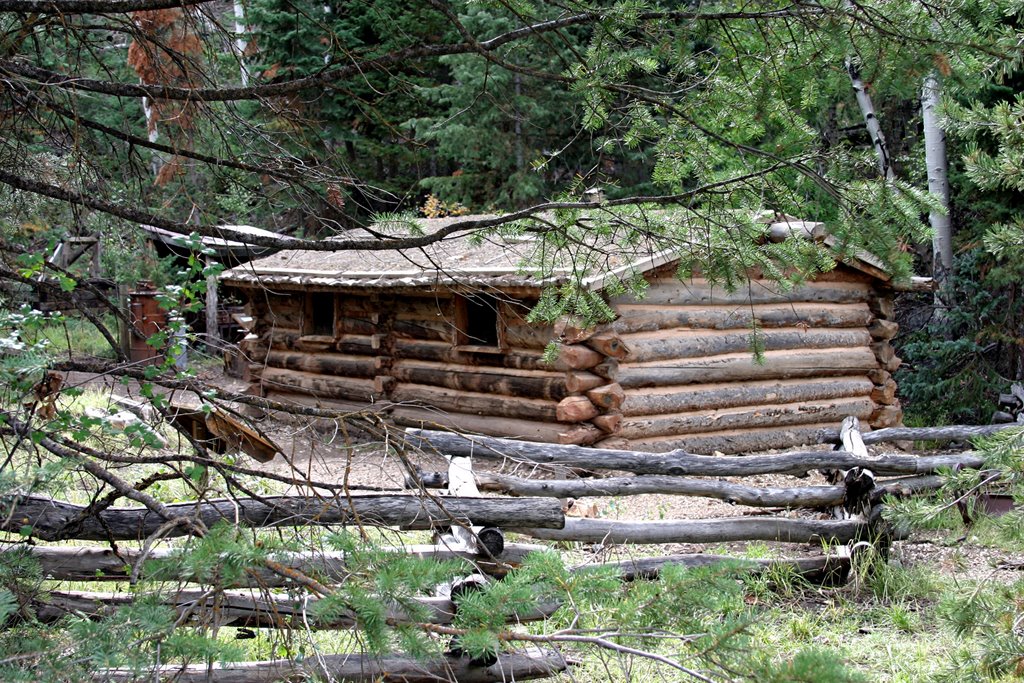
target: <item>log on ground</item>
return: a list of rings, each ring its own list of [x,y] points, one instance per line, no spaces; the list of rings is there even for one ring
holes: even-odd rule
[[[756,507],[822,507],[840,504],[844,500],[845,486],[812,486],[781,488],[753,487],[710,479],[702,479],[655,475],[640,475],[628,477],[591,478],[579,479],[530,479],[508,475],[477,471],[474,475],[480,490],[516,496],[575,498],[651,494],[664,494],[715,498],[731,503]]]
[[[429,529],[439,525],[449,525],[453,519],[484,526],[506,527],[523,525],[523,518],[529,526],[561,526],[565,520],[559,502],[545,499],[438,498],[432,499],[409,495],[365,495],[330,499],[318,498],[271,496],[257,500],[245,498],[169,504],[165,506],[169,516],[183,520],[198,519],[208,527],[218,522],[236,523],[248,527],[319,525],[374,525],[399,526],[409,529]],[[46,540],[141,540],[157,532],[168,521],[146,508],[107,508],[97,515],[83,516],[85,506],[37,496],[2,501],[9,512],[0,528],[13,533],[26,532],[30,536]],[[165,531],[165,536],[181,536],[189,533],[190,527],[183,523]]]
[[[558,651],[529,651],[497,654],[497,662],[489,666],[474,665],[468,657],[445,656],[427,659],[418,659],[402,656],[376,656],[356,653],[310,656],[294,660],[287,659],[251,662],[190,665],[164,665],[152,673],[157,680],[172,680],[176,683],[270,683],[286,680],[334,680],[355,683],[435,683],[452,680],[462,683],[501,683],[551,677],[575,664]],[[97,672],[95,680],[116,683],[132,683],[139,680],[138,671],[108,669]]]
[[[11,557],[26,554],[38,562],[43,575],[48,579],[68,581],[123,581],[129,578],[133,568],[142,557],[141,550],[119,547],[117,552],[108,547],[58,546],[33,545],[15,548],[1,552],[0,557]],[[382,548],[382,552],[391,552],[440,561],[461,559],[473,562],[476,569],[488,574],[501,575],[522,562],[528,553],[547,550],[543,545],[519,543],[507,543],[495,562],[473,553],[451,549],[438,545],[419,544]],[[336,551],[273,554],[270,559],[288,568],[299,570],[327,585],[345,580],[349,576],[344,553]],[[241,583],[225,587],[270,587],[295,586],[295,581],[263,567],[255,567],[246,573]],[[165,561],[175,556],[175,552],[166,548],[154,548],[145,556],[146,560]],[[198,582],[204,577],[182,575],[176,566],[171,571],[175,581]],[[151,577],[150,569],[160,566],[156,564],[142,567],[140,577]]]
[[[1022,429],[1021,424],[1007,424],[974,426],[970,425],[953,425],[938,427],[895,427],[875,430],[863,434],[863,440],[868,445],[887,442],[924,440],[929,441],[961,441],[991,435],[1007,429]],[[839,436],[839,429],[822,433],[820,441],[824,443],[838,442]]]
[[[44,593],[33,603],[35,616],[42,623],[54,623],[71,615],[84,616],[94,621],[111,617],[119,610],[151,597],[175,610],[181,619],[202,619],[217,618],[219,626],[262,628],[283,628],[350,629],[359,625],[355,612],[346,610],[338,614],[333,611],[330,619],[316,617],[316,603],[323,598],[306,594],[291,595],[267,592],[261,589],[233,589],[215,593],[202,589],[185,589],[171,592],[148,595],[144,593],[75,591],[55,591]],[[415,597],[408,600],[419,608],[411,614],[397,604],[386,605],[388,622],[399,624],[426,623],[449,625],[455,620],[456,606],[451,599],[437,597]],[[509,616],[508,623],[538,621],[547,618],[561,606],[557,603],[549,602],[521,610]]]
[[[715,456],[695,455],[680,451],[662,454],[527,442],[492,437],[472,436],[431,430],[409,429],[406,437],[408,445],[446,454],[463,456],[567,466],[589,471],[606,469],[630,471],[639,474],[657,474],[679,476],[743,476],[759,474],[783,474],[802,475],[814,469],[866,467],[881,475],[929,474],[942,467],[981,468],[984,463],[983,459],[971,453],[946,456],[883,455],[868,460],[840,451],[800,451],[758,456]],[[865,434],[865,440],[876,433]]]
[[[866,522],[850,520],[822,520],[763,517],[685,520],[630,521],[576,518],[569,517],[562,529],[518,529],[521,533],[544,540],[573,541],[589,543],[640,544],[684,543],[718,543],[748,541],[761,541],[803,543],[846,543],[853,540],[869,538],[871,526]]]
[[[701,553],[630,559],[581,567],[576,571],[585,572],[592,569],[613,568],[617,570],[622,580],[629,581],[644,579],[656,580],[665,566],[681,566],[689,568],[710,566],[727,563],[737,567],[742,571],[756,574],[774,568],[788,569],[795,575],[803,578],[811,583],[831,586],[844,584],[851,566],[850,557],[835,555],[787,559],[751,559]]]

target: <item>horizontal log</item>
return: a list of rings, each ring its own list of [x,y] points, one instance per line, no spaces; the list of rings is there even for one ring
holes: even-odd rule
[[[894,318],[895,312],[893,297],[877,294],[871,296],[868,301],[870,310],[879,318],[886,320],[890,320]]]
[[[272,350],[267,354],[265,365],[269,367],[287,369],[318,374],[358,378],[373,378],[377,373],[377,365],[374,357],[339,354],[335,353],[312,353],[277,351]]]
[[[549,371],[566,371],[576,369],[588,369],[601,362],[602,356],[595,351],[585,347],[560,345],[558,354],[553,363],[545,363],[543,351],[528,349],[511,348],[497,354],[492,353],[480,354],[467,351],[447,342],[422,340],[395,339],[393,347],[393,354],[396,358],[462,364],[502,367],[513,369]]]
[[[558,422],[574,423],[587,421],[597,416],[600,412],[590,399],[584,396],[569,396],[559,402],[556,407],[556,418]]]
[[[610,301],[611,305],[641,303],[661,305],[682,305],[761,304],[791,302],[854,303],[867,300],[872,290],[869,284],[857,282],[809,282],[783,292],[777,284],[766,280],[752,280],[747,285],[730,292],[721,286],[712,286],[703,278],[681,281],[671,278],[656,278],[651,281],[641,302],[629,294],[612,297]]]
[[[266,367],[261,370],[259,381],[263,391],[279,391],[301,393],[327,398],[370,402],[380,396],[373,379],[341,377],[278,368]]]
[[[870,347],[879,363],[880,366],[885,366],[892,361],[895,356],[895,350],[888,341],[879,341],[871,344]]]
[[[973,454],[945,456],[884,455],[869,459],[858,458],[843,451],[814,451],[745,456],[704,456],[680,452],[661,454],[525,442],[489,437],[474,437],[446,432],[412,429],[407,431],[406,440],[408,445],[443,454],[502,460],[508,460],[572,467],[587,471],[607,469],[628,471],[640,474],[657,474],[679,476],[745,476],[759,474],[780,474],[803,475],[815,469],[866,467],[880,475],[929,474],[940,468],[958,466],[980,468],[984,463],[983,459]],[[865,442],[879,432],[864,433]],[[895,440],[930,437],[898,436]]]
[[[330,499],[301,497],[271,496],[257,500],[245,498],[166,504],[166,509],[173,518],[197,518],[208,526],[223,521],[255,528],[276,526],[327,525],[370,525],[399,526],[410,529],[430,529],[439,525],[450,525],[452,519],[471,521],[474,525],[504,527],[522,524],[520,517],[530,518],[530,526],[560,526],[565,518],[556,500],[536,499],[520,507],[527,499],[513,501],[496,499],[448,497],[436,500],[410,495],[365,495]],[[10,511],[0,525],[0,529],[45,540],[139,540],[147,538],[162,528],[166,520],[147,509],[112,507],[76,522],[86,507],[36,495],[3,502]],[[185,523],[164,531],[165,536],[183,536],[190,532]]]
[[[897,371],[902,364],[902,359],[894,355],[888,362],[884,363],[882,367],[888,372],[893,373]]]
[[[354,653],[336,654],[320,654],[293,660],[285,659],[249,662],[182,665],[178,664],[164,665],[146,674],[156,680],[172,680],[176,683],[270,683],[287,680],[322,680],[358,683],[435,683],[452,679],[461,683],[497,683],[552,677],[576,662],[557,651],[533,651],[528,653],[520,652],[502,652],[496,655],[498,661],[488,666],[475,663],[470,658],[451,655],[428,658],[415,658],[395,655],[381,656]],[[140,679],[136,670],[105,669],[98,671],[93,680],[116,683],[133,683]]]
[[[874,317],[866,303],[832,304],[828,305],[795,302],[780,304],[735,304],[718,306],[690,305],[669,306],[648,304],[621,304],[614,307],[620,318],[607,326],[608,330],[621,334],[648,332],[673,328],[714,329],[750,329],[755,321],[762,328],[790,327],[829,328],[852,328],[865,327]]]
[[[435,429],[439,426],[464,432],[551,443],[573,443],[584,445],[595,442],[602,434],[596,427],[591,430],[579,430],[580,425],[571,425],[559,423],[547,423],[536,420],[531,420],[489,416],[483,416],[398,406],[392,412],[392,420],[398,425],[410,427]]]
[[[613,358],[609,358],[604,360],[590,369],[591,372],[603,378],[612,382],[617,381],[619,364],[618,360]]]
[[[703,567],[726,563],[739,567],[743,572],[758,573],[777,568],[789,571],[811,583],[832,586],[845,584],[851,565],[850,556],[832,555],[806,558],[752,559],[701,553],[630,559],[585,566],[578,571],[614,569],[625,582],[643,579],[655,580],[666,566],[681,566],[689,568]]]
[[[399,382],[440,386],[458,390],[502,394],[532,398],[540,398],[559,401],[569,395],[582,391],[579,387],[590,385],[597,386],[605,381],[601,378],[583,371],[574,371],[562,373],[545,371],[479,367],[471,365],[439,363],[407,360],[396,360],[390,372]]]
[[[694,358],[741,352],[752,353],[753,342],[750,330],[674,330],[623,336],[623,344],[630,351],[623,361],[630,363],[641,363],[686,358]],[[759,330],[758,340],[766,351],[801,349],[844,348],[870,345],[872,338],[863,328],[775,328]]]
[[[486,415],[551,422],[559,421],[557,414],[557,408],[560,404],[552,400],[524,398],[512,396],[470,392],[425,385],[399,383],[391,390],[391,400],[397,403],[419,404],[441,411],[480,415]]]
[[[685,436],[702,433],[730,430],[841,422],[844,417],[850,415],[866,419],[876,410],[876,404],[868,397],[852,397],[783,404],[770,404],[647,416],[632,416],[624,419],[617,435],[629,439],[643,439],[660,436],[678,435]]]
[[[605,384],[587,391],[587,397],[591,402],[602,410],[608,411],[617,410],[621,407],[624,400],[625,394],[622,387],[617,383]]]
[[[875,386],[866,377],[836,377],[765,381],[684,385],[626,390],[622,407],[623,414],[627,416],[652,415],[708,409],[718,409],[765,404],[792,403],[869,395]]]
[[[755,541],[802,543],[845,543],[870,536],[870,527],[866,522],[849,520],[821,520],[772,517],[757,517],[687,520],[627,521],[568,517],[563,529],[519,529],[521,533],[544,540],[610,544],[715,543]]]
[[[560,341],[552,325],[534,325],[521,320],[507,320],[503,332],[503,341],[511,347],[541,350],[545,349],[553,341]]]
[[[604,432],[595,426],[587,423],[570,425],[566,431],[560,434],[557,443],[565,445],[577,445],[584,446],[594,444],[606,436]]]
[[[1002,424],[1000,425],[953,425],[937,427],[896,427],[876,430],[862,435],[864,442],[869,445],[873,444],[898,441],[965,441],[979,437],[988,436],[1007,429],[1022,429],[1020,424]],[[838,430],[823,435],[823,442],[832,442],[838,439]]]
[[[192,620],[209,619],[214,611],[220,626],[260,628],[285,628],[308,627],[318,629],[349,629],[357,627],[358,620],[354,612],[332,613],[331,619],[317,618],[315,606],[321,598],[306,594],[295,595],[271,594],[259,589],[234,589],[222,591],[215,596],[203,589],[183,589],[178,591],[155,594],[114,592],[54,591],[44,593],[33,605],[35,617],[44,624],[55,623],[71,615],[83,616],[93,620],[109,618],[119,610],[152,596],[176,611],[179,617]],[[410,616],[409,612],[397,605],[388,605],[387,618],[389,622],[399,624],[428,623],[447,625],[455,620],[456,604],[448,598],[432,597],[405,598],[425,612],[421,615]],[[508,623],[513,623],[543,620],[555,612],[561,605],[552,602],[519,611],[509,617]]]
[[[820,431],[834,427],[836,422],[823,423],[818,422],[808,424],[728,430],[691,434],[673,435],[627,440],[620,447],[627,450],[663,453],[679,450],[702,454],[733,454],[756,453],[779,449],[793,448],[816,442]]]
[[[108,547],[56,546],[35,545],[15,548],[0,552],[0,557],[29,556],[38,563],[44,578],[63,581],[124,581],[130,577],[133,567],[143,556],[139,549],[119,547],[117,552]],[[461,559],[473,562],[475,567],[484,573],[502,575],[510,568],[521,563],[529,553],[543,551],[547,546],[519,543],[506,543],[496,562],[473,553],[450,549],[440,545],[417,544],[381,548],[383,552],[411,555],[423,559],[442,561]],[[349,576],[344,553],[337,551],[277,553],[270,558],[286,567],[299,570],[327,585],[344,581]],[[294,581],[268,569],[256,567],[246,573],[241,583],[224,587],[271,587],[294,586]],[[145,556],[146,560],[165,561],[186,549],[153,548]],[[189,576],[174,570],[175,581],[200,582],[204,577]],[[139,575],[144,578],[152,576],[145,564]]]
[[[878,369],[870,370],[867,374],[868,378],[876,385],[880,385],[884,384],[892,378],[891,373],[884,369],[880,368]]]
[[[474,472],[478,487],[482,490],[516,496],[526,496],[566,498],[602,497],[649,494],[661,494],[706,497],[746,506],[795,508],[802,507],[825,507],[842,503],[845,495],[845,486],[813,486],[782,488],[753,487],[715,480],[653,475],[641,475],[621,477],[573,479],[531,479],[487,472]]]
[[[866,346],[846,349],[811,349],[799,351],[768,351],[763,354],[763,363],[757,363],[752,353],[736,353],[710,357],[639,364],[621,364],[619,370],[619,383],[625,388],[637,388],[702,383],[712,381],[756,381],[760,380],[853,375],[861,375],[878,366],[873,353]]]

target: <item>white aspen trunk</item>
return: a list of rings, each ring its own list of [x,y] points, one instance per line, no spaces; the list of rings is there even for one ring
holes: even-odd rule
[[[859,68],[851,59],[847,59],[846,65],[856,97],[859,108],[865,121],[865,125],[869,133],[878,158],[878,166],[880,174],[889,181],[895,177],[886,141],[875,112],[871,98],[860,76]]]
[[[241,0],[234,0],[233,5],[235,20],[235,35],[236,33],[235,45],[240,71],[240,79],[242,87],[248,87],[249,83],[249,71],[245,59],[245,53],[248,46],[248,42],[245,37],[247,30],[244,7]]]
[[[942,86],[936,73],[932,72],[925,78],[921,93],[921,97],[928,189],[931,194],[938,198],[946,212],[933,211],[929,212],[929,221],[933,231],[933,276],[939,286],[935,294],[936,317],[942,317],[945,305],[941,298],[952,267],[953,256],[951,219],[949,214],[950,202],[947,157],[944,132],[939,123],[937,111],[940,103]]]

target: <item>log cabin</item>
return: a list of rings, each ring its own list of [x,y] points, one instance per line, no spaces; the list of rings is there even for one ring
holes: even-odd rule
[[[604,295],[616,316],[613,321],[583,330],[570,324],[534,324],[526,319],[546,286],[565,281],[569,268],[523,269],[536,245],[530,240],[458,236],[424,248],[400,251],[282,252],[225,271],[221,282],[243,294],[254,323],[245,344],[252,392],[277,400],[349,410],[375,410],[402,426],[442,426],[472,433],[548,442],[656,452],[683,449],[695,453],[739,453],[814,443],[821,429],[834,429],[850,414],[876,429],[901,424],[902,413],[891,374],[900,363],[889,342],[896,332],[891,279],[876,259],[866,254],[846,259],[831,270],[788,290],[752,271],[745,286],[733,292],[700,277],[677,278],[678,255],[669,250],[611,255],[583,285]],[[825,240],[821,224],[786,220],[765,225],[765,240],[802,239]],[[643,277],[647,294],[640,299],[609,285],[623,277]],[[427,233],[445,227],[453,219],[421,219],[421,228]],[[750,341],[755,328],[764,352],[756,358]],[[556,341],[557,357],[543,354]]]

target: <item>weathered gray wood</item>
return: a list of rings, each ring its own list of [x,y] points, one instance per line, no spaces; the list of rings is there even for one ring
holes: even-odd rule
[[[206,665],[164,665],[154,672],[152,680],[171,681],[175,683],[271,683],[288,680],[323,680],[359,683],[434,683],[451,680],[463,683],[502,683],[551,677],[568,668],[573,662],[557,651],[531,651],[533,652],[498,653],[496,662],[489,666],[474,665],[468,657],[446,656],[421,660],[403,656],[375,656],[355,653],[310,656],[295,660],[288,659]],[[138,673],[130,670],[107,669],[98,671],[93,679],[98,682],[133,683],[139,680]]]
[[[794,403],[760,405],[649,416],[635,416],[625,418],[618,432],[619,436],[629,439],[641,439],[660,436],[675,435],[685,436],[698,433],[715,432],[726,430],[838,422],[848,415],[853,415],[859,418],[868,418],[876,408],[875,403],[868,397],[852,397]]]
[[[717,543],[747,541],[762,541],[804,543],[816,543],[821,542],[844,543],[867,536],[870,529],[868,523],[852,520],[823,520],[764,517],[684,520],[632,521],[578,518],[568,517],[563,529],[518,529],[522,533],[538,539],[592,543],[638,544],[685,543]]]
[[[699,358],[730,353],[752,353],[752,338],[749,330],[699,330],[687,329],[635,334],[622,337],[622,343],[629,353],[619,356],[626,363],[641,363],[686,358]],[[869,345],[873,340],[866,330],[862,328],[769,328],[758,331],[758,339],[766,350],[845,348]]]
[[[290,596],[254,588],[225,590],[217,594],[216,603],[213,595],[203,589],[186,589],[155,595],[161,603],[173,608],[182,618],[207,619],[214,615],[219,625],[258,628],[280,628],[308,626],[317,629],[351,629],[357,626],[356,614],[348,611],[328,619],[317,619],[315,605],[321,598],[306,594]],[[41,623],[54,623],[72,614],[98,620],[111,617],[120,609],[132,605],[148,596],[142,593],[67,591],[52,591],[43,594],[33,605],[35,616]],[[457,607],[450,599],[435,597],[415,597],[408,600],[425,610],[425,615],[413,617],[399,605],[388,605],[387,617],[390,622],[406,624],[415,623],[452,624]],[[509,618],[510,623],[544,620],[561,606],[557,603],[551,602],[521,610]]]
[[[531,349],[511,348],[499,354],[475,354],[443,341],[411,340],[398,338],[394,340],[393,353],[396,358],[451,363],[470,363],[524,370],[557,371],[566,371],[574,369],[587,369],[601,362],[602,356],[597,352],[582,346],[560,346],[560,353],[553,363],[548,363],[543,360],[543,351]]]
[[[529,479],[508,475],[477,471],[474,475],[480,490],[502,493],[514,496],[526,496],[572,498],[650,494],[664,494],[708,497],[746,506],[795,508],[800,507],[824,507],[841,503],[845,495],[845,486],[813,486],[782,488],[753,487],[711,479],[702,479],[655,475],[642,475],[622,477],[575,479]]]
[[[834,555],[814,557],[786,559],[751,559],[701,553],[630,559],[580,567],[577,571],[584,572],[595,569],[615,568],[624,582],[645,579],[657,579],[665,566],[681,566],[690,568],[710,566],[725,563],[730,563],[750,573],[759,573],[774,567],[788,568],[796,575],[812,583],[831,585],[841,585],[849,574],[850,564],[850,557]]]
[[[38,562],[44,578],[67,581],[123,581],[129,578],[133,567],[141,557],[141,550],[119,547],[117,554],[109,547],[59,546],[33,545],[2,551],[11,555],[26,554]],[[441,561],[459,559],[471,561],[484,573],[502,575],[511,567],[521,563],[527,554],[545,550],[547,546],[521,543],[506,543],[501,553],[496,556],[498,563],[474,553],[456,550],[438,545],[417,544],[383,549],[384,551],[412,555],[420,558]],[[286,567],[300,570],[325,584],[341,582],[348,576],[344,553],[335,551],[274,554],[272,559]],[[293,581],[265,568],[255,568],[247,574],[241,584],[225,587],[277,587],[294,585]],[[146,556],[146,560],[165,560],[173,555],[174,551],[166,548],[154,548]],[[195,581],[197,577],[179,575],[174,578],[181,581]],[[144,568],[140,576],[149,576]]]
[[[612,305],[641,303],[663,305],[681,305],[760,304],[790,302],[854,303],[866,300],[872,290],[868,284],[857,282],[810,282],[787,291],[780,291],[777,284],[764,280],[753,280],[746,286],[729,293],[724,287],[712,287],[703,278],[681,281],[671,278],[659,278],[652,281],[641,302],[629,294],[613,297],[610,301]]]
[[[208,526],[224,521],[250,527],[317,525],[376,525],[399,526],[410,529],[426,529],[450,523],[452,519],[469,520],[478,525],[504,527],[526,524],[533,526],[560,526],[565,518],[557,501],[542,499],[512,501],[489,498],[461,498],[447,497],[434,500],[412,495],[368,495],[330,499],[272,496],[259,500],[242,498],[165,505],[172,517],[197,518]],[[78,524],[71,525],[84,510],[84,506],[37,496],[29,496],[13,501],[9,498],[2,502],[11,510],[0,525],[0,529],[11,532],[27,531],[31,536],[45,540],[134,540],[147,538],[164,525],[165,520],[145,508],[108,508],[96,516],[88,516]],[[165,532],[164,536],[181,536],[190,532],[186,525],[180,524]]]
[[[862,375],[879,365],[870,349],[864,346],[845,349],[822,349],[766,351],[763,355],[763,363],[756,362],[752,353],[735,353],[709,357],[632,364],[620,363],[618,377],[623,388],[638,388],[701,383],[711,377],[723,382],[851,375]]]
[[[874,317],[866,303],[838,304],[828,304],[795,302],[779,304],[737,304],[717,306],[693,305],[665,306],[645,303],[616,305],[615,310],[621,317],[608,326],[610,330],[622,334],[653,331],[674,328],[717,329],[749,329],[755,319],[762,328],[805,326],[819,328],[865,327]]]
[[[968,425],[953,425],[938,427],[896,427],[881,429],[863,434],[863,439],[866,444],[873,444],[897,441],[912,441],[916,440],[941,441],[967,440],[972,438],[991,435],[1006,429],[1022,429],[1020,424],[974,426]],[[834,430],[821,434],[820,442],[825,443],[837,442],[839,438],[839,430]]]
[[[886,455],[867,461],[842,451],[791,452],[772,455],[731,457],[695,455],[680,451],[663,454],[535,443],[488,437],[474,437],[447,432],[411,429],[407,433],[407,442],[411,446],[453,455],[472,456],[500,460],[507,459],[542,464],[555,464],[593,471],[608,469],[629,471],[641,474],[655,474],[679,476],[742,476],[758,474],[786,474],[801,475],[816,469],[862,466],[870,467],[878,474],[889,475],[933,473],[937,468],[960,466],[975,468],[983,466],[983,459],[973,454],[942,456]]]
[[[869,395],[875,386],[867,377],[839,377],[726,383],[701,384],[633,389],[626,391],[622,407],[623,414],[627,416],[653,415],[701,410],[707,410],[781,403],[793,403]]]

